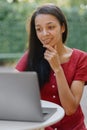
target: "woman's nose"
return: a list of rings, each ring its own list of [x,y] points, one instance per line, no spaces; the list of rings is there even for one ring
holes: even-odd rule
[[[48,35],[49,33],[45,28],[43,31],[43,35]]]

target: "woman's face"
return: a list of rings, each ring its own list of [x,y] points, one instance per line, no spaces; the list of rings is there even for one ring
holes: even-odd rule
[[[56,17],[52,15],[48,14],[40,14],[36,16],[35,21],[35,25],[36,33],[38,38],[41,42],[43,45],[44,47],[44,45],[48,45],[48,44],[53,47],[56,45],[58,45],[58,43],[62,43],[62,34],[65,30],[64,24],[62,27]]]

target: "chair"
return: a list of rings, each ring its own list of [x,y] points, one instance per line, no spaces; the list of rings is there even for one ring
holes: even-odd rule
[[[85,117],[85,123],[87,128],[87,85],[86,87],[85,85],[84,90],[81,101],[80,103]]]

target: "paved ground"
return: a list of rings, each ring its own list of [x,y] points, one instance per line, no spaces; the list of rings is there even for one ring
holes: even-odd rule
[[[82,97],[81,102],[82,109],[84,113],[85,117],[85,122],[87,127],[87,86],[85,86],[84,92]],[[14,71],[14,66],[5,66],[7,67],[0,66],[0,72],[5,72]]]
[[[0,66],[0,72],[7,72],[15,70],[14,69],[14,67],[12,66],[5,66],[7,67]]]

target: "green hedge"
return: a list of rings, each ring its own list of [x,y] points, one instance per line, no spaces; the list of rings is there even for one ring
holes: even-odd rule
[[[12,53],[23,52],[26,47],[27,41],[26,24],[27,17],[31,15],[31,13],[34,9],[37,6],[33,4],[21,3],[20,4],[16,3],[11,4],[4,2],[0,2],[0,53]]]
[[[68,38],[67,42],[68,46],[72,47],[73,48],[77,48],[82,50],[87,51],[87,10],[80,10],[77,8],[71,8],[73,9],[66,10],[65,13],[67,17],[69,29]]]

